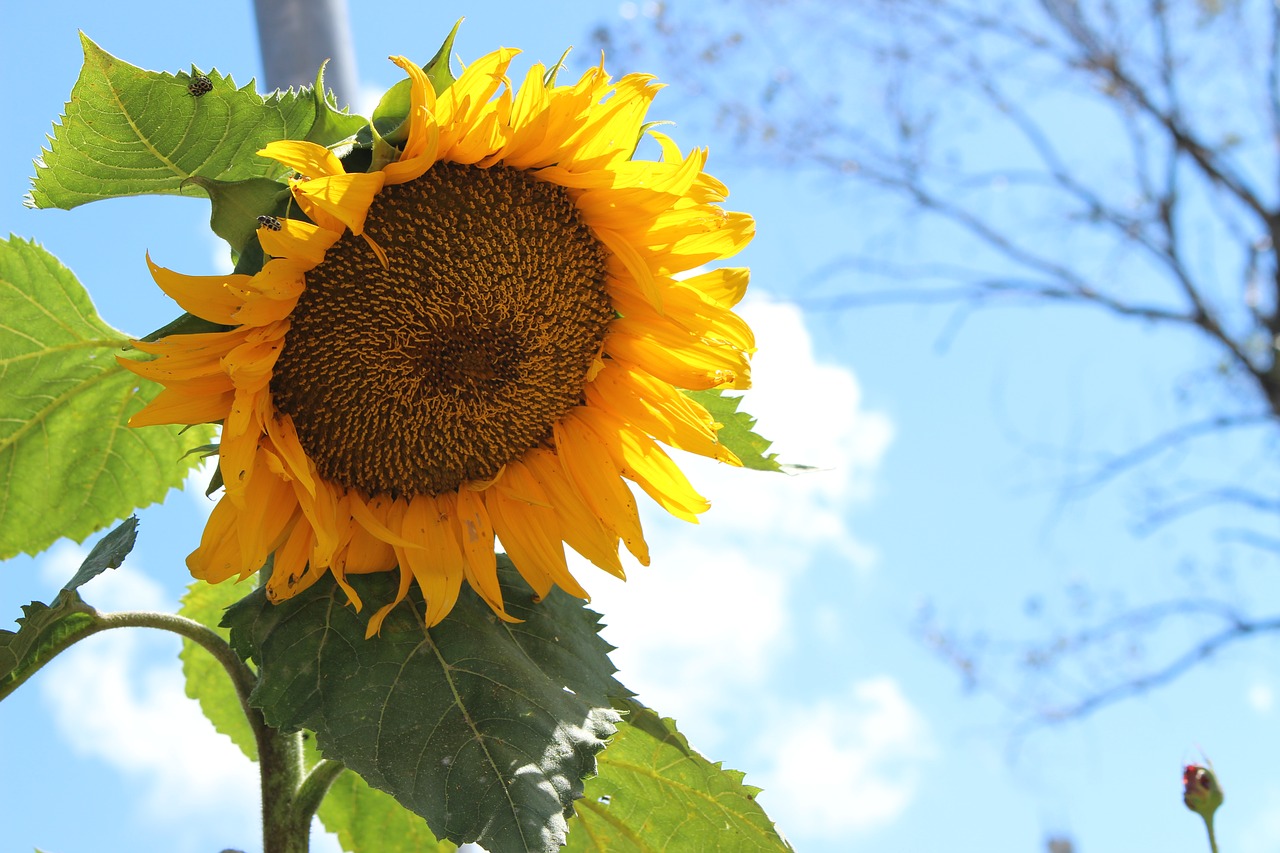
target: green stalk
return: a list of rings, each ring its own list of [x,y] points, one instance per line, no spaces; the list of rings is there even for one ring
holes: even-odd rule
[[[1211,853],[1219,853],[1214,830],[1214,824],[1213,815],[1211,814],[1204,819],[1208,834],[1211,851]]]
[[[308,853],[311,818],[332,781],[343,768],[336,762],[336,769],[322,762],[305,781],[306,806],[300,807],[305,777],[301,732],[284,733],[269,726],[259,710],[249,705],[249,696],[256,682],[256,676],[219,634],[198,622],[179,615],[149,612],[120,612],[100,615],[101,630],[125,627],[146,627],[170,631],[191,640],[214,656],[231,678],[242,708],[253,730],[258,749],[263,817],[263,853]]]

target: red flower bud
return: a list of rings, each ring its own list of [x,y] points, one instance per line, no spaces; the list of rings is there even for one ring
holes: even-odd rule
[[[1184,769],[1183,779],[1184,785],[1184,802],[1187,808],[1195,812],[1208,822],[1224,799],[1224,795],[1211,769],[1198,765],[1187,765]]]

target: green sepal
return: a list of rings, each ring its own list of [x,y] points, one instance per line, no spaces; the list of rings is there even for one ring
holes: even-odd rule
[[[0,328],[0,382],[5,390],[0,405],[0,560],[22,553],[36,554],[63,536],[77,541],[144,506],[162,500],[170,488],[179,487],[194,462],[181,459],[187,449],[211,441],[211,427],[157,426],[131,430],[127,421],[158,393],[161,387],[126,370],[116,358],[140,358],[144,354],[128,348],[129,336],[102,322],[83,287],[66,267],[35,243],[15,238],[0,241],[0,302],[6,306]]]
[[[573,48],[567,48],[556,63],[544,73],[544,77],[543,82],[545,87],[551,87],[555,85],[559,72],[565,65],[566,59]]]
[[[400,149],[383,138],[378,132],[376,126],[370,124],[371,146],[369,171],[381,170],[385,166],[398,160],[400,155]]]
[[[156,330],[146,335],[141,340],[145,342],[153,342],[169,335],[194,334],[227,331],[235,327],[215,323],[204,319],[192,314],[184,312],[183,314]]]
[[[314,86],[310,91],[314,102],[316,119],[304,140],[328,147],[352,138],[368,125],[368,120],[357,114],[350,114],[347,109],[339,110],[332,92],[325,89],[323,79],[324,72],[328,59],[319,68]]]
[[[756,419],[746,412],[739,410],[741,396],[727,396],[718,390],[692,391],[684,390],[686,395],[704,407],[716,421],[722,424],[717,436],[719,442],[737,455],[746,468],[763,471],[783,471],[785,466],[778,462],[776,453],[766,453],[772,442],[755,432]],[[790,465],[785,467],[800,470],[808,466]]]
[[[215,467],[205,491],[205,496],[210,497],[219,489],[224,486],[222,471],[219,465]]]
[[[576,816],[572,819],[566,853],[621,850],[693,850],[726,853],[733,851],[791,851],[755,798],[760,789],[743,784],[743,774],[711,762],[691,748],[674,723],[633,700],[621,700],[617,706],[627,714],[600,760],[598,775],[586,783],[584,797],[576,803]]]
[[[254,275],[260,271],[266,262],[266,256],[255,233],[253,238],[248,241],[236,257],[233,273],[239,275]]]
[[[72,579],[63,586],[63,591],[73,591],[108,569],[118,568],[136,544],[138,520],[135,514],[119,524],[96,544],[87,556]]]
[[[363,145],[376,144],[378,137],[389,146],[403,146],[408,137],[409,124],[406,120],[411,108],[411,80],[407,78],[398,82],[384,93],[373,113],[370,129],[372,134],[361,134],[360,138]],[[463,19],[458,20],[440,48],[428,63],[422,67],[436,94],[440,94],[457,80],[451,71],[450,60],[454,42]]]
[[[374,140],[381,139],[387,146],[401,146],[407,141],[409,128],[406,119],[411,107],[411,81],[407,78],[396,83],[384,93],[374,110],[369,128],[358,137],[359,141],[365,145],[373,144]]]
[[[63,590],[56,596],[51,606],[36,601],[22,607],[24,615],[18,619],[19,631],[0,630],[0,700],[4,699],[60,652],[73,643],[102,629],[99,612],[84,602],[75,590]]]
[[[255,178],[231,182],[217,180],[196,176],[190,180],[203,190],[211,201],[211,229],[238,253],[243,252],[246,245],[254,238],[259,225],[257,217],[261,215],[277,215],[283,213],[291,196],[289,187],[281,182],[264,178]]]
[[[451,59],[455,40],[464,18],[460,18],[455,24],[441,46],[432,58],[423,68],[426,75],[431,82],[435,93],[439,95],[456,81],[451,69]]]
[[[203,460],[219,454],[220,448],[220,443],[215,442],[192,448],[182,455],[184,458],[188,456],[197,455]]]
[[[265,98],[257,93],[252,82],[238,89],[233,79],[213,69],[204,75],[214,88],[197,98],[187,89],[194,77],[185,71],[175,74],[147,71],[115,58],[81,33],[85,61],[61,119],[41,159],[27,201],[32,207],[68,209],[104,198],[149,194],[191,194],[203,190],[190,181],[197,177],[231,183],[256,178],[279,178],[287,168],[255,153],[272,141],[308,138],[324,146],[341,140],[327,122],[317,131],[317,100],[306,93],[273,93]]]
[[[514,624],[499,621],[485,602],[465,585],[449,617],[431,629],[423,628],[424,604],[416,585],[383,624],[380,636],[363,639],[370,611],[395,597],[397,582],[392,572],[347,577],[369,609],[359,615],[329,574],[290,600],[272,606],[260,589],[229,609],[224,623],[232,629],[232,648],[258,662],[260,680],[250,699],[270,725],[284,730],[311,729],[325,757],[335,758],[427,820],[435,836],[457,843],[477,841],[491,851],[557,851],[565,839],[566,819],[618,718],[608,698],[628,693],[613,677],[608,644],[598,637],[599,617],[559,590],[535,605],[531,591],[505,557],[499,559],[499,575],[507,613],[525,621]]]

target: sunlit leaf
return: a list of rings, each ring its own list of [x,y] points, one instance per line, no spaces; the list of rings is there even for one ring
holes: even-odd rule
[[[670,719],[664,719],[635,701],[624,702],[628,714],[599,760],[599,775],[587,782],[584,797],[576,803],[576,815],[571,821],[567,851],[578,853],[613,851],[660,851],[683,850],[729,853],[739,851],[791,851],[791,847],[781,838],[772,822],[755,801],[759,789],[743,784],[743,774],[714,764],[692,749]]]
[[[197,97],[188,89],[194,77],[184,71],[176,74],[147,71],[115,58],[82,34],[84,65],[34,179],[28,203],[36,207],[70,208],[104,198],[158,193],[203,195],[204,191],[192,178],[232,182],[258,178],[279,178],[287,170],[275,162],[255,153],[274,140],[311,138],[320,145],[336,142],[351,132],[342,122],[325,121],[323,138],[311,137],[317,118],[317,98],[308,90],[259,96],[251,83],[238,89],[233,79],[214,70],[202,75],[213,88]]]
[[[706,408],[715,420],[724,425],[718,434],[718,441],[736,454],[746,468],[763,471],[780,471],[787,467],[805,467],[801,466],[784,466],[777,461],[777,453],[766,453],[772,442],[753,431],[757,420],[738,408],[742,398],[738,396],[727,396],[716,390],[704,391],[684,391],[684,393]]]
[[[126,421],[160,390],[160,386],[139,379],[115,362],[129,338],[101,321],[77,279],[50,254],[33,243],[14,237],[0,244],[0,350],[0,560],[22,552],[36,553],[63,536],[79,541],[98,529],[164,497],[170,488],[180,486],[197,457],[182,458],[188,449],[211,441],[213,428],[152,427],[129,429]]]
[[[251,699],[272,725],[285,729],[306,728],[316,731],[319,748],[426,818],[435,835],[455,842],[478,841],[493,853],[558,850],[565,837],[566,818],[618,717],[607,698],[627,693],[613,678],[608,645],[598,637],[598,617],[558,590],[535,606],[531,591],[503,557],[500,572],[508,613],[526,621],[514,625],[498,621],[486,604],[466,586],[450,615],[432,630],[422,627],[423,604],[417,590],[385,620],[380,637],[363,639],[370,608],[358,615],[329,576],[294,598],[273,607],[259,591],[227,611],[234,647],[258,661],[261,680]],[[366,603],[391,600],[397,586],[391,573],[348,578]]]

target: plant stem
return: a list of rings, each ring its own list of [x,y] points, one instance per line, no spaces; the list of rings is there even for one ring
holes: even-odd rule
[[[1211,853],[1218,853],[1218,848],[1215,835],[1213,821],[1213,816],[1211,813],[1205,820],[1210,845]]]
[[[256,708],[249,717],[257,736],[260,769],[263,818],[263,853],[306,853],[309,846],[311,813],[303,815],[295,806],[295,799],[303,777],[302,741],[301,732],[283,733],[266,725]]]
[[[248,703],[248,697],[256,682],[256,676],[219,634],[201,623],[180,615],[146,611],[124,611],[99,615],[102,630],[126,627],[144,627],[172,631],[199,645],[211,654],[222,666],[232,681],[243,710],[253,723],[252,710]]]
[[[312,769],[301,783],[294,800],[299,817],[309,820],[316,812],[321,802],[333,783],[346,768],[339,760],[321,759]]]
[[[249,696],[256,682],[256,676],[217,632],[193,620],[174,614],[139,611],[102,614],[100,618],[101,630],[124,627],[147,627],[171,631],[191,640],[205,649],[221,664],[231,678],[242,708],[255,735],[260,770],[263,819],[263,853],[304,853],[308,851],[311,819],[331,781],[343,769],[339,763],[336,771],[329,767],[310,784],[306,792],[308,807],[299,808],[304,769],[301,732],[284,733],[269,726],[259,710],[249,704]]]

